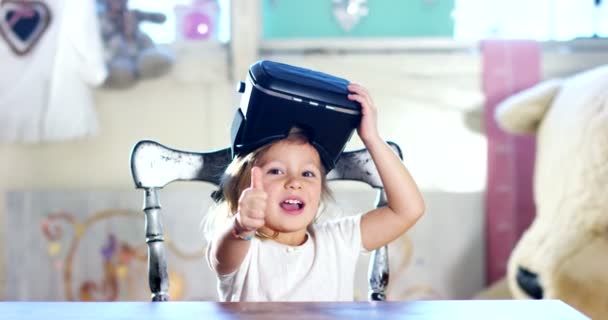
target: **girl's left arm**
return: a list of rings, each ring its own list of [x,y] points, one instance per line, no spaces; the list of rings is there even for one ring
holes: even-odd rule
[[[425,208],[424,200],[415,182],[401,160],[380,136],[377,127],[377,111],[367,89],[357,84],[349,84],[350,93],[349,98],[359,102],[362,107],[362,118],[360,126],[356,131],[370,153],[381,178],[387,198],[387,206],[374,209],[362,216],[361,221],[361,234],[363,247],[367,250],[374,250],[383,246],[394,240],[403,234],[416,223],[419,218],[423,215]]]

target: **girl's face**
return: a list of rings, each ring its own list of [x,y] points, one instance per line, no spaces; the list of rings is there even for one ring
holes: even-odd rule
[[[266,226],[278,232],[287,233],[305,230],[315,217],[318,209],[322,190],[322,174],[320,158],[315,148],[308,143],[300,140],[281,140],[274,144],[258,159],[256,166],[260,167],[262,172],[264,191],[268,194],[265,220]]]

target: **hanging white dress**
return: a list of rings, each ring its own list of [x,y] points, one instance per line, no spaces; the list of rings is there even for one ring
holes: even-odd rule
[[[51,11],[51,21],[47,29],[28,53],[20,56],[13,52],[6,40],[0,42],[0,143],[21,142],[39,142],[71,139],[98,134],[99,129],[95,109],[92,88],[103,83],[107,73],[103,57],[103,50],[95,7],[95,0],[53,0],[43,2]],[[5,23],[3,32],[9,32]]]

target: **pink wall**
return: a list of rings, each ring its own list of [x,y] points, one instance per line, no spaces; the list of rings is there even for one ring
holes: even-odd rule
[[[541,77],[540,50],[538,42],[525,40],[487,40],[482,42],[482,75],[483,91],[486,97],[485,114],[485,125],[488,141],[488,163],[487,188],[485,200],[486,222],[486,279],[489,284],[504,276],[510,253],[523,232],[530,225],[535,213],[532,191],[533,166],[535,153],[535,136],[519,136],[507,133],[498,127],[494,117],[494,111],[497,104],[508,96],[538,83]]]

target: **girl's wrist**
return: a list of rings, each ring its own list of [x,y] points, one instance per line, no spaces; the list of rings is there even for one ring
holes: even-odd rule
[[[376,135],[372,135],[369,137],[361,137],[361,139],[365,146],[368,147],[372,146],[375,144],[380,144],[384,143],[384,142],[379,134],[374,134]]]
[[[231,232],[234,237],[241,240],[244,240],[248,241],[252,240],[255,233],[255,230],[248,230],[242,227],[239,222],[235,215],[233,222],[233,226]]]

